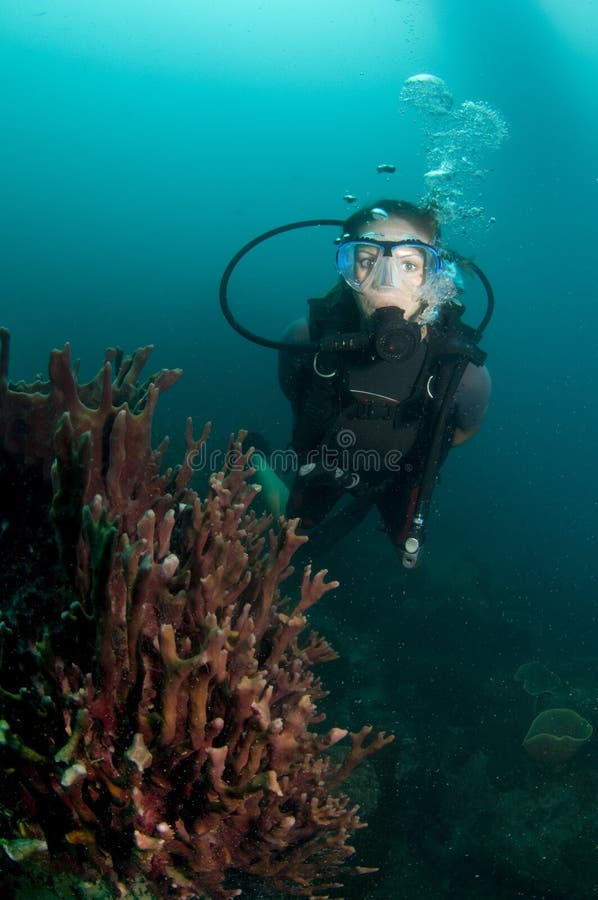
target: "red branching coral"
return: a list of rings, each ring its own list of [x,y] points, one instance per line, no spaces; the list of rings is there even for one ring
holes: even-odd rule
[[[51,468],[53,494],[50,520],[57,537],[65,585],[54,595],[64,599],[60,618],[26,638],[17,633],[18,613],[9,603],[3,611],[0,750],[4,773],[11,770],[13,787],[2,804],[4,828],[1,843],[12,860],[23,834],[33,849],[46,848],[54,866],[89,876],[95,871],[122,893],[141,875],[156,896],[231,898],[240,894],[234,880],[249,874],[286,893],[320,898],[339,886],[350,854],[349,834],[361,825],[356,810],[337,788],[358,761],[391,740],[382,733],[367,741],[371,728],[351,735],[352,748],[341,762],[332,763],[327,749],[347,735],[343,729],[315,730],[322,720],[315,705],[325,693],[312,667],[335,656],[329,645],[315,633],[304,639],[309,608],[338,584],[306,569],[297,599],[282,598],[279,587],[292,572],[291,557],[305,539],[296,534],[296,522],[281,522],[277,532],[250,510],[256,491],[240,440],[232,441],[224,470],[212,476],[204,501],[189,487],[192,471],[188,464],[160,474],[164,446],[152,451],[150,433],[156,399],[180,374],[166,371],[139,388],[136,382],[149,348],[124,360],[111,350],[101,371],[89,385],[78,386],[67,349],[52,352],[49,383],[8,385],[8,335],[3,331],[0,364],[0,443],[5,457]],[[187,451],[196,451],[208,435],[194,441],[190,420],[187,426]]]

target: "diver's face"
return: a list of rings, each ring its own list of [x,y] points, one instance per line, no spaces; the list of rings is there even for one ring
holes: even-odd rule
[[[375,310],[384,307],[394,307],[402,309],[406,320],[416,319],[422,307],[421,298],[421,290],[425,280],[425,260],[423,252],[413,247],[398,247],[393,250],[392,259],[384,260],[389,269],[389,277],[382,276],[375,284],[367,285],[367,277],[376,261],[377,249],[363,244],[355,257],[355,274],[358,280],[365,282],[364,286],[359,292],[355,292],[356,301],[363,316],[368,319]],[[377,220],[364,227],[360,236],[382,241],[400,241],[416,239],[426,243],[432,243],[432,235],[404,219],[390,217],[381,221]]]

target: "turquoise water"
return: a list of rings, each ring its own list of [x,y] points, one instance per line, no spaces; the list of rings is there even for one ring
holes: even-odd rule
[[[596,634],[596,306],[595,253],[598,194],[598,120],[596,106],[598,7],[592,0],[505,0],[501,3],[431,0],[207,2],[203,0],[103,0],[3,0],[0,9],[0,266],[3,324],[12,334],[11,377],[32,379],[46,364],[48,349],[69,339],[87,377],[97,369],[105,346],[155,344],[153,366],[183,366],[185,378],[163,399],[156,426],[181,447],[185,415],[214,420],[214,447],[240,426],[264,432],[273,446],[286,446],[290,416],[277,386],[275,354],[245,342],[227,326],[218,309],[218,283],[224,266],[239,246],[268,228],[306,218],[346,216],[346,193],[365,203],[382,195],[420,199],[429,188],[431,135],[438,127],[400,97],[406,79],[423,72],[444,79],[456,109],[465,101],[482,101],[504,118],[510,136],[496,146],[463,145],[476,159],[481,176],[466,183],[461,214],[443,228],[447,244],[473,256],[493,282],[498,308],[484,341],[493,380],[493,405],[477,439],[452,455],[438,490],[425,567],[405,574],[373,518],[325,561],[343,587],[318,615],[344,657],[330,669],[330,718],[356,726],[366,719],[401,736],[379,766],[381,801],[360,853],[382,869],[367,897],[510,898],[585,898],[598,892],[598,876],[583,854],[598,837],[596,751],[590,748],[549,780],[525,758],[520,744],[537,707],[512,676],[520,664],[539,659],[565,685],[550,702],[572,706],[598,726],[598,638]],[[286,322],[302,313],[303,298],[329,287],[331,236],[302,235],[275,243],[233,281],[235,310],[244,323],[275,338]],[[397,166],[394,175],[375,171],[382,162]],[[586,874],[581,887],[570,873],[581,866]]]

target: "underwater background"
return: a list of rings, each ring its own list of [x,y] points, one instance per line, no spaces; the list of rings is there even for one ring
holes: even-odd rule
[[[290,435],[290,413],[277,385],[275,353],[246,342],[227,325],[218,306],[218,282],[229,259],[248,240],[287,221],[348,215],[348,193],[361,205],[385,196],[418,200],[434,192],[445,204],[444,243],[475,259],[493,283],[497,309],[483,340],[493,381],[492,405],[476,439],[450,455],[437,490],[424,565],[413,573],[404,570],[373,516],[320,561],[342,585],[312,616],[342,655],[323,672],[331,719],[354,727],[364,719],[397,735],[364,783],[367,830],[356,837],[360,858],[381,871],[347,891],[347,896],[379,898],[584,898],[598,894],[598,751],[590,740],[567,765],[547,770],[526,754],[521,743],[536,713],[546,707],[570,707],[598,727],[596,414],[597,328],[595,253],[598,198],[598,6],[591,0],[507,0],[474,4],[464,0],[300,0],[223,1],[3,0],[0,6],[0,281],[2,292],[0,323],[12,332],[11,379],[32,379],[45,369],[49,348],[70,341],[84,379],[98,370],[105,346],[154,344],[153,367],[182,366],[185,375],[158,406],[155,437],[170,433],[173,458],[181,454],[185,417],[213,421],[214,451],[240,426],[264,433],[271,447],[285,447]],[[244,326],[273,338],[333,282],[334,229],[275,239],[239,268],[231,281],[231,305]],[[451,100],[434,112],[424,94],[411,100],[404,82],[422,72],[443,80]],[[546,691],[515,675],[525,663],[537,663]],[[457,115],[466,103],[480,104],[481,120]],[[432,175],[447,160],[457,167],[453,180]],[[474,325],[484,312],[477,294],[466,317]],[[381,163],[397,167],[393,174],[376,171]]]

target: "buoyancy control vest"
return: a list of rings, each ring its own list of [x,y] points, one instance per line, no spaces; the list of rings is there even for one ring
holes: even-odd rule
[[[337,466],[347,472],[357,472],[363,487],[385,484],[402,470],[413,483],[423,471],[436,420],[447,394],[456,363],[454,354],[446,353],[450,338],[459,332],[461,308],[459,304],[446,307],[438,321],[428,326],[426,336],[407,359],[380,359],[373,351],[329,352],[306,355],[301,365],[302,396],[297,408],[292,444],[302,461],[320,459],[331,472]],[[359,330],[360,320],[352,292],[340,282],[324,297],[310,300],[309,330],[312,341]],[[454,414],[447,419],[440,460],[446,458],[454,429]]]

